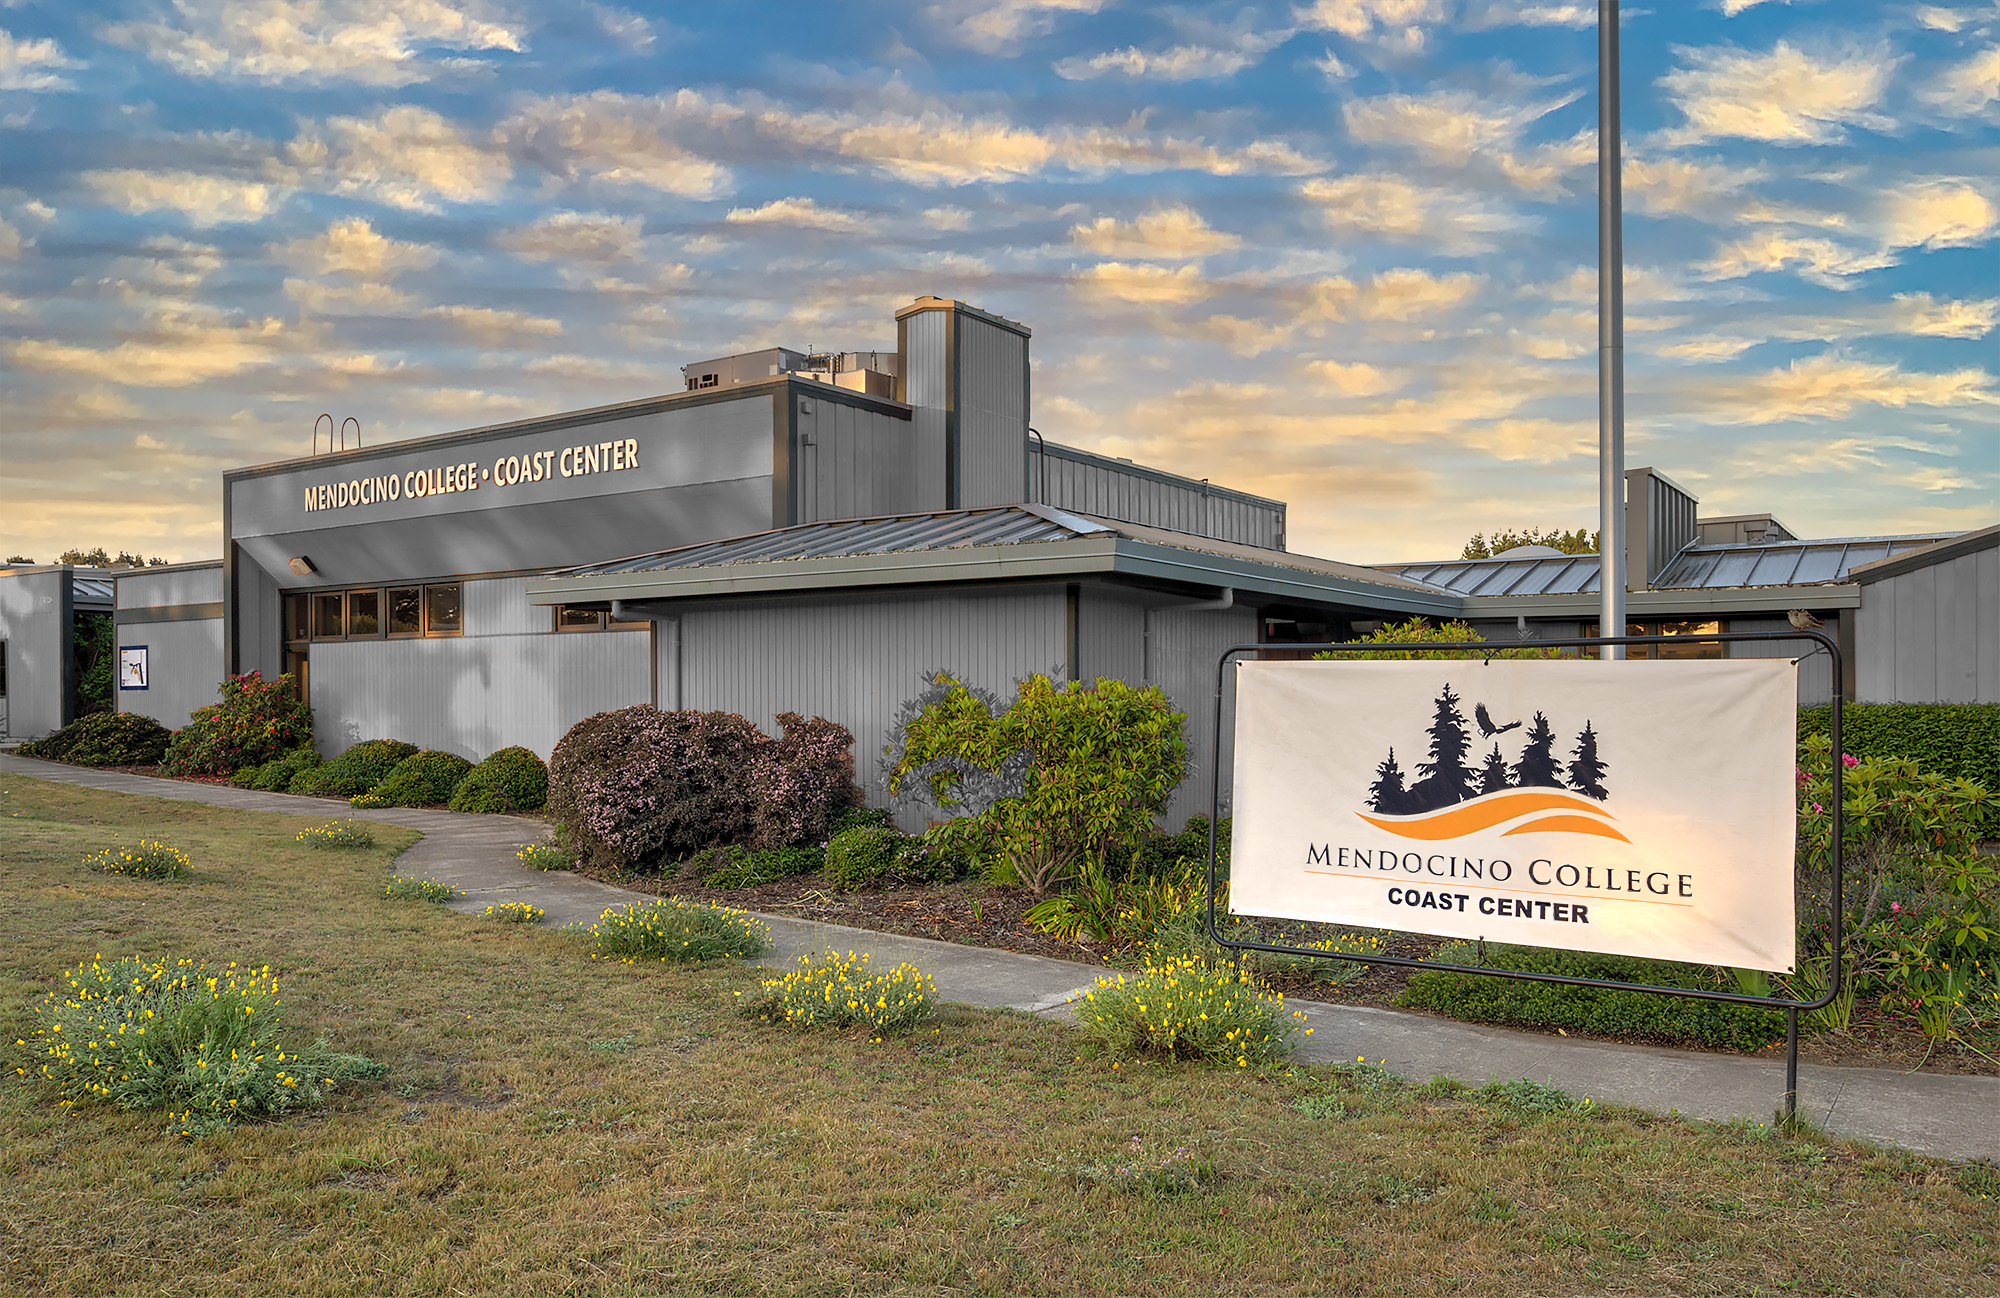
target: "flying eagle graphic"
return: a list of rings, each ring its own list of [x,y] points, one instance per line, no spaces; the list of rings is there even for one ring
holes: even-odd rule
[[[1517,721],[1501,726],[1496,727],[1483,703],[1475,705],[1475,717],[1483,736],[1489,738],[1519,727],[1524,723]]]

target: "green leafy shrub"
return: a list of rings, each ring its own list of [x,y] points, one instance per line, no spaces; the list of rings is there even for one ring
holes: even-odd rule
[[[276,1040],[283,1012],[267,967],[251,969],[233,962],[217,971],[190,959],[149,961],[128,958],[106,964],[96,957],[64,975],[64,989],[48,994],[33,1008],[37,1026],[26,1045],[41,1058],[40,1075],[56,1085],[67,1103],[95,1100],[128,1109],[168,1108],[180,1133],[194,1135],[249,1116],[275,1115],[318,1103],[328,1087],[359,1077],[379,1076],[383,1069],[363,1058],[332,1053],[322,1044],[303,1050],[288,1050]]]
[[[1276,1063],[1288,1056],[1304,1014],[1284,1011],[1282,996],[1229,969],[1188,961],[1149,966],[1135,975],[1118,974],[1100,978],[1076,1008],[1078,1024],[1111,1052],[1129,1057],[1144,1054],[1214,1061],[1244,1067]]]
[[[729,889],[749,888],[791,877],[819,872],[825,861],[823,850],[813,847],[784,847],[755,851],[733,846],[713,849],[681,864],[679,872],[682,877],[699,877],[706,886]]]
[[[857,825],[835,835],[826,848],[825,872],[829,881],[843,891],[874,885],[897,868],[900,863],[905,836],[893,828]]]
[[[437,750],[424,750],[412,754],[396,765],[387,777],[367,792],[372,800],[367,805],[375,807],[412,807],[440,805],[448,801],[458,785],[473,768],[472,762],[455,754]]]
[[[1552,659],[1576,656],[1576,651],[1542,647],[1484,647],[1488,642],[1473,628],[1460,620],[1434,624],[1422,617],[1415,617],[1405,623],[1385,626],[1373,633],[1352,638],[1351,643],[1438,645],[1447,647],[1395,651],[1323,650],[1314,655],[1315,660],[1446,660],[1473,657],[1507,659]]]
[[[264,791],[287,792],[301,773],[323,763],[317,751],[311,744],[305,744],[291,750],[257,768],[252,787]]]
[[[540,922],[545,913],[543,909],[524,902],[515,901],[489,905],[482,913],[482,918],[498,922],[531,924]]]
[[[414,876],[394,875],[385,884],[384,898],[394,900],[418,900],[436,903],[447,903],[467,894],[427,875],[420,877]]]
[[[829,838],[849,829],[857,827],[882,828],[894,828],[894,815],[885,809],[862,806],[852,806],[843,809],[829,821]]]
[[[517,858],[530,867],[542,871],[571,870],[578,862],[579,854],[576,848],[570,844],[558,828],[543,839],[525,846],[516,853]]]
[[[295,681],[288,674],[268,683],[256,671],[221,682],[219,702],[191,712],[189,725],[175,732],[160,762],[163,775],[227,775],[246,767],[259,766],[312,740],[311,711],[299,696]]]
[[[1785,1037],[1784,1016],[1773,1011],[1646,992],[1589,988],[1439,971],[1415,972],[1398,1003],[1470,1021],[1567,1030],[1680,1045],[1690,1044],[1722,1049],[1755,1050]],[[1712,972],[1696,966],[1613,955],[1491,944],[1482,962],[1476,944],[1453,941],[1440,948],[1432,958],[1438,962],[1690,988],[1717,989]]]
[[[152,879],[184,878],[192,874],[189,858],[180,850],[156,841],[141,840],[135,848],[110,849],[85,856],[82,861],[86,868],[102,873]]]
[[[295,841],[320,850],[352,850],[370,847],[375,843],[372,829],[365,825],[351,820],[336,820],[321,826],[306,829],[295,836]]]
[[[1186,771],[1185,714],[1175,713],[1159,688],[1139,689],[1109,678],[1058,686],[1039,674],[1020,682],[1016,701],[996,716],[991,700],[942,672],[902,726],[904,747],[889,775],[891,792],[946,809],[973,812],[991,838],[993,877],[1042,895],[1118,847],[1145,839]]]
[[[1924,770],[1944,777],[1974,780],[1989,789],[2000,789],[2000,704],[1849,704],[1843,705],[1842,750],[1859,758],[1898,758],[1914,761]],[[1798,737],[1802,746],[1810,737],[1830,735],[1831,706],[1801,707],[1798,719]]]
[[[418,752],[416,746],[399,740],[366,740],[352,746],[331,760],[301,770],[288,789],[290,793],[351,798],[367,792],[383,781],[401,762]]]
[[[772,739],[743,717],[728,713],[666,712],[642,705],[584,718],[555,747],[549,765],[549,812],[594,863],[625,869],[655,869],[717,847],[740,845],[755,851],[824,843],[832,817],[862,800],[853,778],[850,732],[837,724],[788,712],[777,716],[784,737]]]
[[[472,813],[506,813],[541,810],[548,799],[548,769],[541,759],[529,749],[515,746],[498,750],[468,771],[449,795],[450,810]]]
[[[149,765],[161,763],[174,734],[150,718],[134,713],[98,712],[79,719],[41,739],[22,744],[17,752],[23,756],[90,766]]]
[[[818,955],[803,955],[795,969],[781,977],[762,979],[763,997],[745,1007],[746,1014],[759,1020],[803,1028],[865,1026],[876,1033],[904,1032],[936,1016],[936,993],[931,978],[905,962],[883,973],[870,970],[868,953],[840,955],[831,951]]]
[[[743,911],[706,902],[691,902],[676,897],[611,907],[589,931],[596,943],[591,958],[611,958],[627,964],[640,961],[695,962],[726,958],[745,958],[762,953],[769,945],[769,926]]]

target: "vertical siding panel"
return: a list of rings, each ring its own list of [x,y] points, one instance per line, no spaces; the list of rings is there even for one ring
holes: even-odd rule
[[[223,620],[219,617],[164,623],[128,622],[117,627],[118,645],[145,645],[148,649],[149,682],[146,690],[113,690],[118,710],[147,716],[174,730],[187,725],[193,710],[218,701],[222,670]]]
[[[1219,770],[1225,815],[1230,803],[1233,716],[1225,714],[1219,752],[1214,731],[1215,663],[1222,652],[1233,644],[1256,642],[1258,625],[1256,610],[1247,608],[1191,613],[1168,608],[1152,613],[1156,683],[1162,687],[1175,709],[1187,715],[1186,731],[1189,755],[1189,773],[1170,804],[1166,818],[1170,827],[1178,827],[1191,815],[1209,812],[1211,776]]]
[[[1797,688],[1799,706],[1827,704],[1832,700],[1833,682],[1831,657],[1814,641],[1801,639],[1728,644],[1728,657],[1735,659],[1799,658]],[[1766,632],[1787,630],[1790,625],[1786,618],[1753,619],[1733,617],[1728,624],[1728,630],[1744,632]]]
[[[1896,675],[1895,598],[1894,579],[1860,586],[1862,602],[1855,616],[1856,700],[1860,702],[1892,702]]]
[[[1938,702],[1975,702],[1978,697],[1979,616],[1977,555],[1966,555],[1938,566],[1937,625],[1939,667]]]
[[[1894,579],[1898,586],[1897,612],[1898,668],[1896,702],[1930,702],[1937,698],[1936,590],[1936,568],[1926,566]]]
[[[1977,554],[1978,568],[1977,642],[1979,659],[1978,696],[1980,702],[2000,702],[2000,632],[1994,629],[2000,627],[2000,548],[1989,548]]]

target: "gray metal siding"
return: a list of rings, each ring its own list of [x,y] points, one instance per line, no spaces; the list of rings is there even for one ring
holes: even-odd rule
[[[1021,335],[962,312],[957,319],[957,412],[960,450],[960,506],[969,508],[1022,502],[1027,498],[1028,340]]]
[[[114,687],[114,700],[119,711],[146,716],[173,730],[187,725],[192,711],[217,701],[223,674],[223,621],[221,617],[169,622],[127,622],[117,628],[117,647],[147,646],[148,687],[140,691]]]
[[[281,591],[271,575],[255,563],[239,559],[234,574],[236,588],[234,633],[237,641],[236,673],[241,674],[257,671],[267,680],[275,679],[282,670]]]
[[[465,635],[473,637],[512,634],[533,634],[553,631],[553,615],[549,607],[529,605],[524,589],[529,578],[502,578],[471,581],[462,584]]]
[[[798,423],[801,494],[799,517],[801,523],[942,508],[944,499],[944,449],[941,437],[924,434],[914,421],[838,401],[801,396]]]
[[[595,713],[651,700],[650,637],[640,631],[566,634],[533,634],[318,643],[311,650],[311,688],[316,744],[326,757],[364,739],[393,738],[479,760],[502,747],[520,744],[547,758],[555,743],[578,721]]]
[[[1217,658],[1231,645],[1257,642],[1259,629],[1258,611],[1247,606],[1218,611],[1184,612],[1169,608],[1154,611],[1151,616],[1152,659],[1156,670],[1152,684],[1161,685],[1175,710],[1187,714],[1186,732],[1189,752],[1189,774],[1175,794],[1165,818],[1169,829],[1178,829],[1190,815],[1209,813],[1211,774],[1220,768],[1223,806],[1226,815],[1230,804],[1233,745],[1233,715],[1224,715],[1219,753],[1214,742],[1214,710]]]
[[[1104,676],[1136,684],[1143,684],[1147,665],[1145,639],[1148,625],[1147,602],[1135,593],[1088,583],[1079,591],[1078,616],[1079,679],[1087,683]]]
[[[0,576],[0,641],[7,643],[7,695],[0,703],[0,733],[16,739],[39,738],[64,724],[63,664],[67,660],[70,629],[63,616],[63,593],[71,577],[62,567]]]
[[[221,566],[216,566],[155,573],[138,571],[118,575],[115,585],[117,609],[121,610],[217,603],[224,599],[224,586]]]
[[[1073,458],[1076,453],[1044,452],[1030,444],[1031,496],[1039,503],[1103,518],[1276,550],[1284,549],[1285,507],[1257,503],[1201,487],[1164,481],[1105,457]]]
[[[1831,657],[1815,642],[1807,640],[1781,640],[1777,641],[1730,643],[1727,647],[1729,659],[1799,658],[1798,701],[1800,706],[1815,706],[1831,702],[1834,691]],[[1724,629],[1731,632],[1768,632],[1790,630],[1790,622],[1782,617],[1764,619],[1748,618],[1731,618]],[[1825,633],[1833,635],[1833,627],[1830,621]]]
[[[2000,594],[2000,550],[1985,549],[1864,585],[1861,605],[1856,614],[1857,697],[1863,702],[2000,702]]]
[[[935,463],[935,503],[919,507],[946,508],[956,505],[955,493],[948,481],[948,444],[952,432],[951,391],[951,369],[948,348],[950,311],[928,310],[912,313],[898,322],[901,341],[899,391],[903,400],[913,407],[912,422],[918,447],[928,463]]]
[[[777,735],[776,713],[788,711],[835,720],[855,734],[856,775],[871,805],[889,805],[882,750],[892,742],[891,725],[903,703],[924,691],[927,674],[941,669],[1011,700],[1015,682],[1038,671],[1061,677],[1066,670],[1064,592],[1053,587],[1003,591],[848,599],[829,598],[691,612],[682,616],[681,705],[690,709],[737,712]],[[666,653],[662,650],[662,705],[669,696]]]

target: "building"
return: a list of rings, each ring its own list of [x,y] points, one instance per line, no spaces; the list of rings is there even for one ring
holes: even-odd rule
[[[93,618],[109,617],[112,611],[112,570],[56,564],[0,566],[0,738],[34,738],[68,724],[77,716],[77,689],[82,666],[78,651],[79,631]]]
[[[1338,639],[1413,616],[1468,619],[1494,640],[1590,634],[1596,611],[1596,557],[1516,552],[1493,560],[1362,566],[1289,552],[1285,503],[1048,441],[1031,426],[1030,329],[959,302],[921,297],[895,314],[895,349],[811,354],[781,347],[685,365],[680,390],[642,400],[233,470],[222,476],[225,547],[221,561],[115,575],[118,642],[143,668],[143,684],[118,691],[119,706],[178,725],[227,672],[293,673],[313,706],[322,751],[387,736],[476,758],[513,743],[545,754],[584,715],[636,703],[737,712],[773,730],[778,711],[825,715],[856,734],[857,774],[874,802],[886,800],[880,759],[900,711],[940,669],[1004,695],[1026,674],[1158,684],[1189,717],[1196,770],[1171,815],[1206,807],[1208,777],[1229,755],[1210,751],[1218,655],[1232,644]],[[2000,699],[1990,657],[1997,529],[1962,535],[1803,542],[1767,515],[1699,518],[1696,500],[1653,469],[1631,474],[1632,619],[1642,627],[1760,629],[1818,616],[1854,647],[1847,696]],[[1808,663],[1802,699],[1829,697],[1835,683]]]

